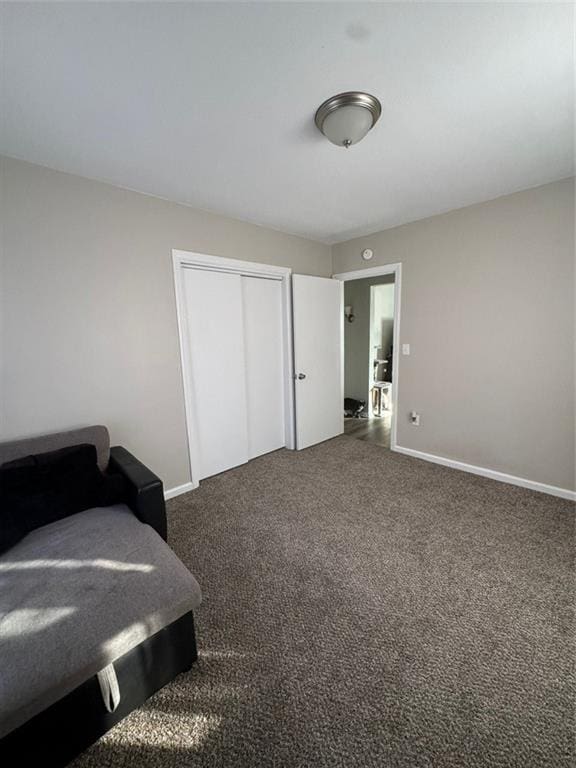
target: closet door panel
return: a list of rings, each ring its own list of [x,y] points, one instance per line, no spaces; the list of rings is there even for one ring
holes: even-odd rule
[[[281,281],[243,276],[242,285],[244,312],[244,341],[245,347],[248,437],[248,453],[251,458],[279,449],[285,445],[282,304]]]
[[[191,365],[191,381],[192,403],[199,447],[200,478],[205,478],[246,462],[248,458],[248,435],[243,320],[242,281],[241,275],[190,269],[184,271],[184,289],[187,318],[187,331]]]

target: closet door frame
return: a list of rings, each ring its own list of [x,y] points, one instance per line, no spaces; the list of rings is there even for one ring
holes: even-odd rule
[[[294,369],[293,364],[291,270],[287,268],[174,249],[172,255],[181,365],[182,371],[191,482],[191,489],[199,486],[200,447],[196,438],[198,431],[196,427],[197,419],[193,393],[193,372],[194,361],[191,359],[183,281],[183,272],[188,269],[207,270],[277,280],[281,282],[284,383],[283,392],[285,445],[288,449],[295,449]]]

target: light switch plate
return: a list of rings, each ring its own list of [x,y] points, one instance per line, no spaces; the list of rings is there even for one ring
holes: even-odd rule
[[[402,344],[402,354],[405,355],[410,355],[410,344]]]

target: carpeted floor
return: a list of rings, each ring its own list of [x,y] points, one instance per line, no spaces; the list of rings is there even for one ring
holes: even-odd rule
[[[282,450],[202,483],[200,489],[169,502],[171,545],[199,579],[205,600],[196,617],[201,661],[152,698],[74,763],[75,768],[166,768],[206,766],[213,768],[354,768],[574,767],[574,511],[572,503],[391,453],[375,445],[344,436],[299,453]]]

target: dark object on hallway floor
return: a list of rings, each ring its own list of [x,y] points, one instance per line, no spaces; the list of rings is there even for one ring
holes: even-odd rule
[[[574,507],[571,502],[417,460],[344,436],[300,452],[282,450],[203,482],[198,490],[168,502],[171,545],[201,580],[206,599],[199,611],[203,640],[198,664],[153,696],[74,763],[74,768],[408,768],[571,768],[574,764]]]
[[[359,418],[361,414],[365,411],[366,403],[365,401],[358,400],[351,398],[344,398],[344,413],[345,417],[350,417]]]
[[[41,438],[0,444],[0,460],[8,460],[2,499],[27,521],[20,541],[1,554],[0,631],[0,765],[8,766],[41,764],[45,768],[63,766],[179,673],[188,669],[197,658],[192,611],[200,603],[200,591],[193,577],[164,542],[167,532],[162,482],[124,448],[109,448],[108,431],[103,427],[93,427]],[[108,486],[101,470],[112,470],[124,479],[112,487],[122,495],[114,499],[100,492]],[[114,700],[116,682],[120,700]],[[23,483],[16,482],[24,469]],[[19,454],[31,460],[18,461]],[[70,448],[83,443],[81,450]]]

